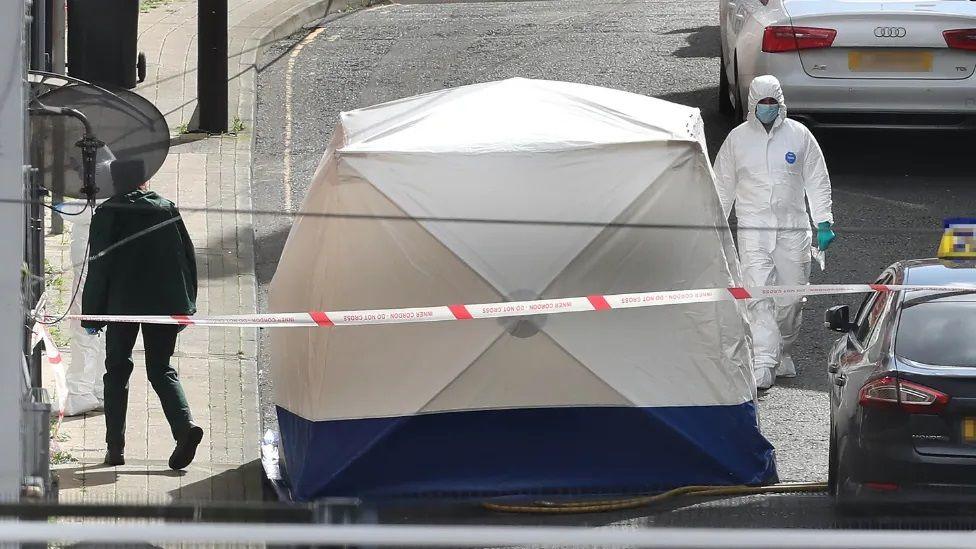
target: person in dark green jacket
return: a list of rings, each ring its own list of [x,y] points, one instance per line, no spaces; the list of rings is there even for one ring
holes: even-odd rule
[[[196,312],[197,274],[193,245],[179,212],[174,204],[144,186],[138,190],[112,197],[96,208],[91,224],[88,273],[82,296],[83,315],[190,315]],[[189,465],[203,436],[202,428],[194,424],[177,372],[169,363],[175,349],[178,332],[185,326],[120,322],[107,323],[87,320],[81,323],[91,334],[97,333],[107,325],[105,336],[106,354],[104,381],[104,408],[107,450],[105,465],[124,465],[125,427],[129,378],[133,370],[132,351],[141,327],[145,351],[147,376],[158,398],[177,444],[168,463],[173,470],[182,469]]]

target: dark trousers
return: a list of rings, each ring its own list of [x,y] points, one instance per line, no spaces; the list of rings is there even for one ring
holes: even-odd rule
[[[123,449],[125,444],[125,429],[129,380],[133,369],[132,352],[141,326],[145,351],[145,359],[148,380],[158,397],[174,438],[178,438],[189,429],[191,420],[190,411],[176,371],[169,363],[174,351],[178,333],[183,327],[174,325],[123,323],[109,323],[105,333],[106,356],[106,372],[104,376],[104,412],[106,424],[106,443],[110,449]]]

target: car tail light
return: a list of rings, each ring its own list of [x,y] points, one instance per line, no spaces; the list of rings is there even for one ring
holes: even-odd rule
[[[859,404],[864,407],[897,408],[910,413],[934,414],[940,412],[948,403],[951,397],[941,392],[922,385],[889,376],[886,376],[866,383],[861,389],[859,395]]]
[[[959,49],[963,50],[976,51],[976,29],[958,29],[954,30],[947,30],[943,32],[944,38],[948,47],[954,49]]]
[[[837,30],[822,28],[786,26],[771,26],[765,28],[762,46],[762,52],[773,53],[820,48],[827,48],[831,46],[837,34]]]

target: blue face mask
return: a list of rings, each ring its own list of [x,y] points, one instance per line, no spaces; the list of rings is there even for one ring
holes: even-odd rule
[[[758,120],[764,124],[770,124],[775,121],[779,114],[779,104],[774,104],[770,105],[766,104],[758,104],[756,107],[756,115]]]

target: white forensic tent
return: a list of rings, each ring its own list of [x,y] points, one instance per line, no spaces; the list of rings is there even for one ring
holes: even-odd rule
[[[740,284],[732,239],[715,191],[698,110],[626,92],[564,82],[513,79],[444,90],[344,113],[301,207],[309,215],[296,218],[271,285],[272,312],[390,308],[728,286]],[[572,489],[605,492],[639,491],[688,484],[762,483],[775,479],[774,452],[757,427],[747,325],[740,305],[729,302],[495,320],[277,330],[272,335],[273,382],[286,469],[297,500],[333,495],[382,496],[415,493],[522,493]]]

